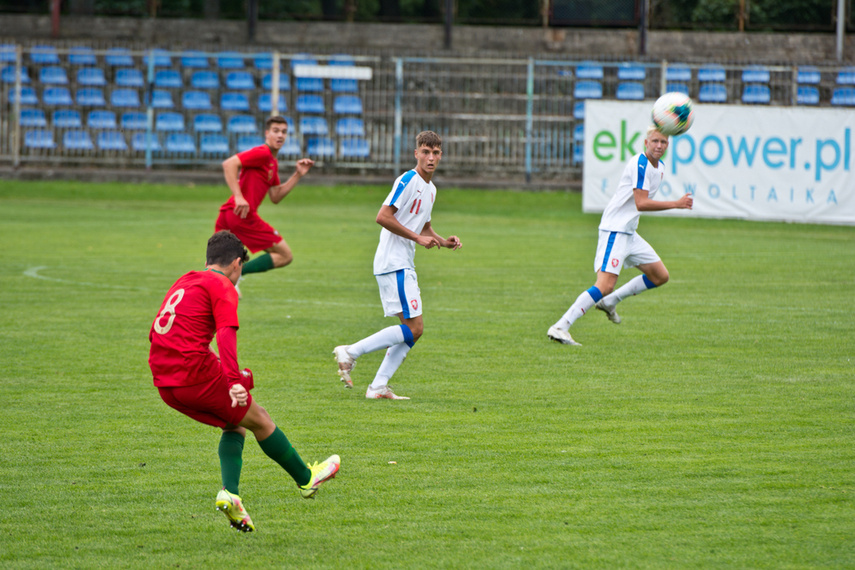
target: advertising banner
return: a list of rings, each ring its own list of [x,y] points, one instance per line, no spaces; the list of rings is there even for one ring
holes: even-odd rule
[[[853,173],[853,133],[855,129],[855,114],[851,110],[694,104],[694,125],[686,134],[671,138],[669,148],[664,157],[665,177],[655,200],[675,200],[687,192],[694,195],[693,211],[673,210],[662,213],[668,215],[835,224],[855,224],[855,177]],[[614,192],[626,162],[635,154],[644,152],[643,144],[653,102],[587,101],[585,109],[583,207],[584,212],[602,212]]]

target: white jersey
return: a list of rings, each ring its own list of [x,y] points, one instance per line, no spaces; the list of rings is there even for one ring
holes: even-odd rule
[[[648,197],[653,198],[659,188],[664,176],[665,169],[663,161],[659,159],[658,166],[653,167],[645,154],[641,154],[635,156],[628,162],[620,179],[617,190],[605,208],[599,227],[600,230],[625,233],[634,233],[638,225],[640,214],[635,205],[633,190],[637,188],[648,191]]]
[[[405,227],[417,234],[421,233],[425,225],[430,221],[432,209],[436,194],[436,186],[431,182],[425,182],[415,169],[406,172],[396,179],[392,189],[383,204],[396,207],[395,218]],[[416,243],[409,239],[396,235],[384,228],[380,232],[380,238],[374,260],[374,275],[380,275],[404,269],[414,269],[414,256]]]

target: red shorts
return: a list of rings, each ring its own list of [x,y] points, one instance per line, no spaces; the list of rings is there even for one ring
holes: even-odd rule
[[[241,219],[231,209],[221,210],[215,224],[215,231],[228,230],[235,234],[252,253],[264,250],[274,246],[284,240],[278,231],[264,221],[255,213],[250,213],[247,218]]]
[[[202,423],[220,428],[224,428],[228,425],[238,426],[248,411],[252,401],[252,397],[249,393],[246,406],[239,405],[232,407],[227,378],[223,373],[211,380],[191,386],[171,387],[162,387],[158,388],[161,397],[166,404],[180,412]],[[241,384],[250,392],[254,385],[252,373],[245,369],[248,375],[242,374]]]

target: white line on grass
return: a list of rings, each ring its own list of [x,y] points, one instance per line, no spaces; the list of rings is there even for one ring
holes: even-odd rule
[[[48,266],[39,266],[29,268],[23,272],[25,276],[43,280],[67,284],[113,289],[141,291],[147,292],[151,290],[143,287],[133,287],[118,285],[107,283],[95,283],[70,280],[45,276],[38,273],[41,271],[48,268]]]

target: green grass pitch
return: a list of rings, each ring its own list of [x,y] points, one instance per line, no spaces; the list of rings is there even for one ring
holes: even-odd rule
[[[618,327],[594,311],[572,328],[581,348],[548,342],[545,331],[592,281],[598,216],[582,214],[578,194],[439,189],[432,223],[441,235],[460,235],[462,251],[418,250],[416,258],[425,309],[425,333],[392,382],[410,402],[366,401],[363,396],[383,353],[364,356],[354,371],[355,390],[347,391],[338,379],[331,349],[397,322],[383,318],[371,267],[380,227],[373,221],[388,187],[301,185],[278,207],[265,202],[261,214],[283,233],[296,255],[291,267],[248,277],[241,285],[239,362],[255,371],[256,395],[307,461],[340,453],[342,471],[310,501],[302,500],[293,482],[248,437],[240,490],[258,531],[247,535],[234,532],[213,506],[219,482],[218,433],[177,413],[160,401],[147,368],[148,330],[166,290],[183,272],[204,267],[203,250],[227,188],[2,181],[0,235],[5,269],[0,277],[0,400],[4,414],[0,442],[0,561],[5,568],[272,568],[276,567],[825,568],[855,567],[855,300],[855,228],[644,216],[639,231],[659,251],[673,278],[665,287],[624,301]]]

